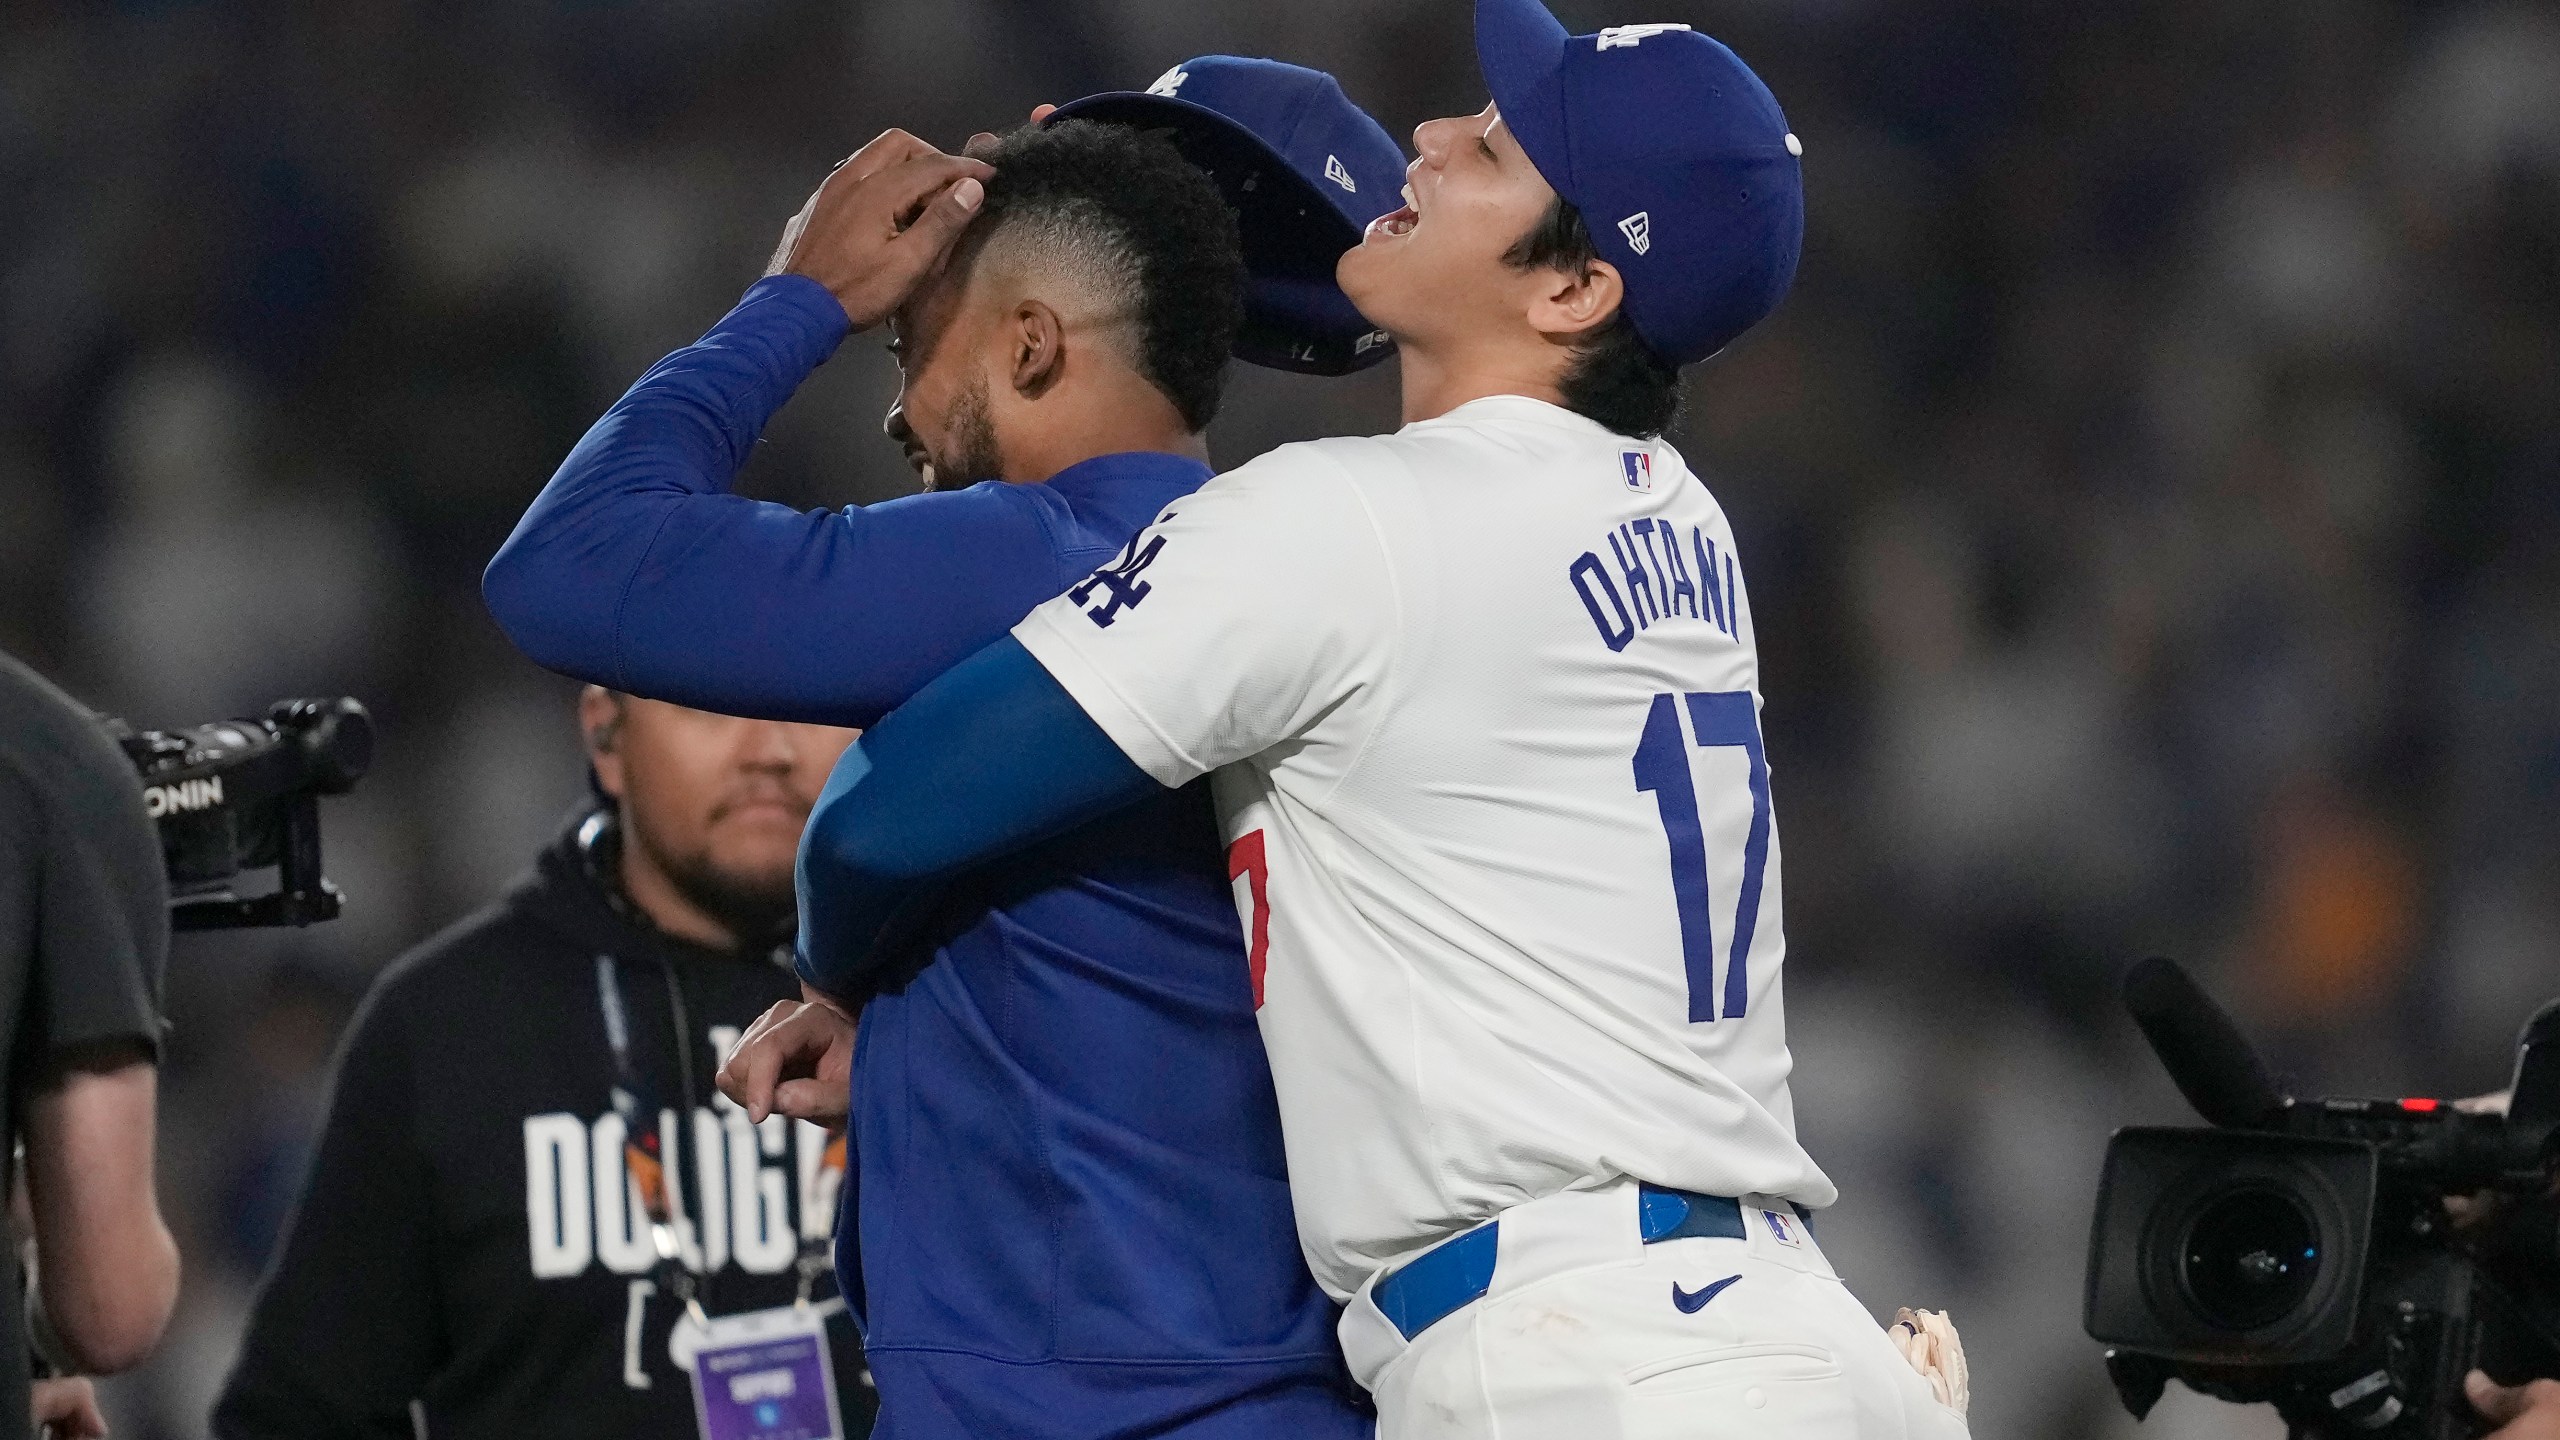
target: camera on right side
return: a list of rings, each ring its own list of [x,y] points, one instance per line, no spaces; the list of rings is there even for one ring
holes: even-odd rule
[[[2180,1090],[2210,1126],[2124,1128],[2111,1139],[2099,1188],[2084,1294],[2084,1328],[2102,1344],[2116,1392],[2137,1419],[2147,1414],[2173,1379],[2224,1402],[2273,1404],[2297,1439],[2456,1440],[2486,1431],[2464,1398],[2463,1377],[2477,1367],[2504,1385],[2560,1375],[2560,1203],[2555,1203],[2554,1122],[2560,1122],[2560,1000],[2546,1006],[2524,1026],[2504,1113],[2429,1099],[2296,1099],[2280,1091],[2232,1020],[2172,961],[2138,963],[2125,979],[2125,1003]]]

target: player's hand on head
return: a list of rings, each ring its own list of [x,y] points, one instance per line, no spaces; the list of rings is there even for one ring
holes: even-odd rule
[[[843,1123],[848,1107],[855,1023],[833,1004],[784,1001],[772,1007],[743,1033],[718,1072],[718,1087],[758,1122],[776,1113],[831,1126]]]
[[[2538,1378],[2518,1387],[2499,1386],[2483,1372],[2475,1370],[2466,1375],[2465,1390],[2474,1409],[2486,1420],[2500,1427],[2487,1440],[2560,1440],[2560,1381]]]
[[[766,274],[796,273],[817,281],[835,295],[857,331],[879,323],[936,271],[981,204],[992,168],[978,159],[945,154],[905,131],[886,131],[837,166],[789,222]]]
[[[994,147],[1001,143],[1002,137],[994,131],[982,131],[974,133],[963,147],[962,154],[982,158]],[[1028,124],[1037,126],[1060,107],[1054,104],[1043,103],[1034,107],[1029,117]]]

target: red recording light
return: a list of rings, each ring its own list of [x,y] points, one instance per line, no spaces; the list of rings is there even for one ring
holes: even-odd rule
[[[2402,1110],[2417,1113],[2428,1113],[2439,1109],[2442,1102],[2431,1098],[2404,1098],[2398,1102]]]

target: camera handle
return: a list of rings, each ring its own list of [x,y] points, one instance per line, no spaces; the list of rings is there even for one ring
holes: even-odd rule
[[[172,902],[170,916],[175,931],[306,925],[335,918],[343,907],[343,892],[323,874],[317,795],[306,792],[284,801],[277,891],[245,900],[228,892]]]
[[[2510,1088],[2508,1119],[2509,1125],[2534,1132],[2538,1140],[2547,1137],[2560,1120],[2560,999],[2548,1003],[2528,1021],[2520,1035],[2517,1062]]]

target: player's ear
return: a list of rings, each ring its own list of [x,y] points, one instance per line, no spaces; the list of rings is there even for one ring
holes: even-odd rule
[[[599,785],[607,795],[619,800],[623,792],[623,764],[620,741],[629,706],[626,697],[600,686],[590,685],[583,687],[578,700],[578,718],[583,743]]]
[[[1579,275],[1563,268],[1542,268],[1536,271],[1537,282],[1531,296],[1528,318],[1532,328],[1552,338],[1563,339],[1579,335],[1609,321],[1616,314],[1624,299],[1623,279],[1615,267],[1605,260],[1593,260]]]
[[[1064,329],[1059,316],[1045,301],[1034,298],[1022,300],[1011,313],[1005,332],[1009,352],[1011,385],[1024,398],[1037,398],[1063,375],[1065,360]]]

